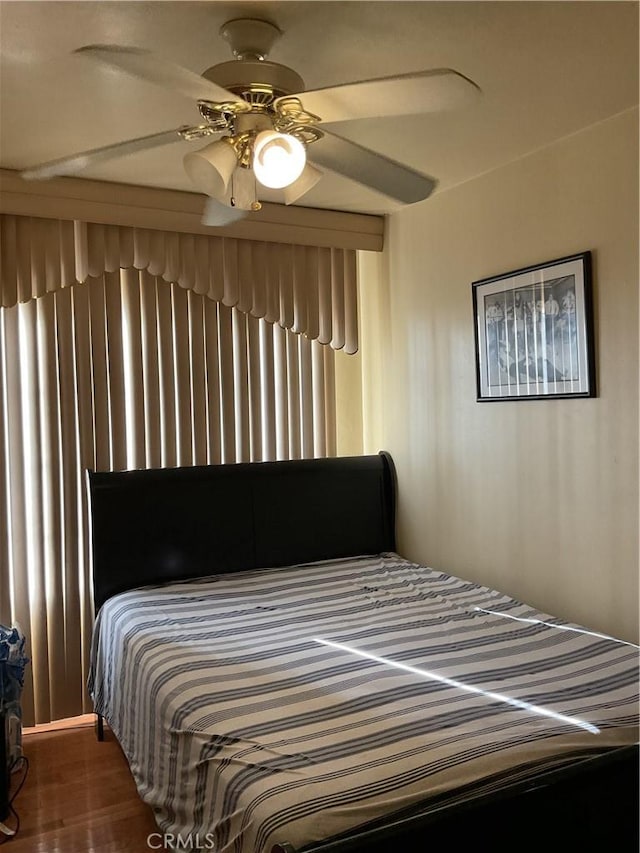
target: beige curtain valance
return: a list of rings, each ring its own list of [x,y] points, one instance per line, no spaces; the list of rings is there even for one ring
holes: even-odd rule
[[[251,315],[349,353],[356,353],[358,346],[357,317],[357,279],[355,250],[291,245],[214,236],[194,235],[141,228],[2,214],[0,218],[0,305],[8,307],[119,269],[147,270],[151,274]]]

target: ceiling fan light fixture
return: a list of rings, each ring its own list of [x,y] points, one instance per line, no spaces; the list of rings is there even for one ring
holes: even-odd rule
[[[306,154],[304,145],[295,137],[272,130],[266,130],[259,133],[255,139],[253,153],[253,169],[257,180],[266,187],[274,189],[281,189],[287,187],[295,182],[303,172],[306,161]]]
[[[189,152],[184,158],[184,168],[196,189],[214,198],[221,198],[226,194],[231,177],[238,163],[237,153],[229,137],[225,137],[196,152]]]
[[[264,189],[276,189],[276,201],[293,204],[314,186],[322,174],[315,166],[326,169],[403,204],[412,204],[430,197],[438,182],[433,178],[329,130],[325,125],[350,120],[420,115],[458,106],[482,94],[477,84],[453,69],[438,68],[360,81],[307,91],[300,75],[291,68],[265,59],[282,32],[271,22],[252,18],[227,21],[220,30],[237,59],[214,65],[201,75],[163,59],[144,49],[115,44],[91,44],[76,49],[74,53],[135,78],[175,91],[196,101],[203,125],[185,126],[111,144],[36,165],[20,172],[22,179],[31,180],[73,174],[125,155],[181,141],[215,137],[219,140],[183,158],[185,170],[197,190],[217,202],[209,205],[209,219],[221,222],[234,213],[261,209],[257,194]],[[313,165],[306,164],[306,148],[310,143]]]

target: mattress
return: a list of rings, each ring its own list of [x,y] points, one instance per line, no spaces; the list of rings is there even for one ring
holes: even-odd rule
[[[177,836],[206,838],[219,853],[269,853],[275,844],[290,843],[295,850],[423,803],[453,799],[548,767],[638,742],[638,647],[551,617],[498,592],[407,561],[393,553],[309,565],[214,576],[202,580],[134,590],[110,598],[97,614],[89,686],[97,711],[106,718],[124,750],[142,799],[153,808],[160,831]]]

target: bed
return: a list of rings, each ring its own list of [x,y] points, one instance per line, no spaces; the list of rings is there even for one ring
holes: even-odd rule
[[[432,843],[496,850],[543,845],[550,849],[603,846],[615,838],[617,851],[638,850],[638,647],[543,614],[501,593],[410,562],[395,552],[395,475],[389,454],[376,456],[89,474],[96,611],[90,686],[99,722],[104,716],[124,750],[142,798],[154,809],[159,829],[179,846],[187,839],[222,853],[343,853],[349,851],[420,850]]]

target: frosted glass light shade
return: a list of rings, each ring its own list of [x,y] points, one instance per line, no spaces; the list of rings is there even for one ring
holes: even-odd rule
[[[288,205],[293,203],[313,188],[320,179],[323,173],[308,163],[307,163],[298,179],[288,186],[284,188],[283,193],[284,203]]]
[[[237,156],[233,146],[223,140],[219,140],[196,152],[189,152],[184,158],[184,168],[197,190],[215,198],[221,198],[226,194],[229,182],[237,164]]]
[[[267,188],[280,189],[288,186],[298,179],[302,173],[306,162],[306,154],[304,145],[296,138],[288,134],[284,134],[271,130],[266,130],[258,134],[254,143],[253,162],[253,169],[257,180]]]

